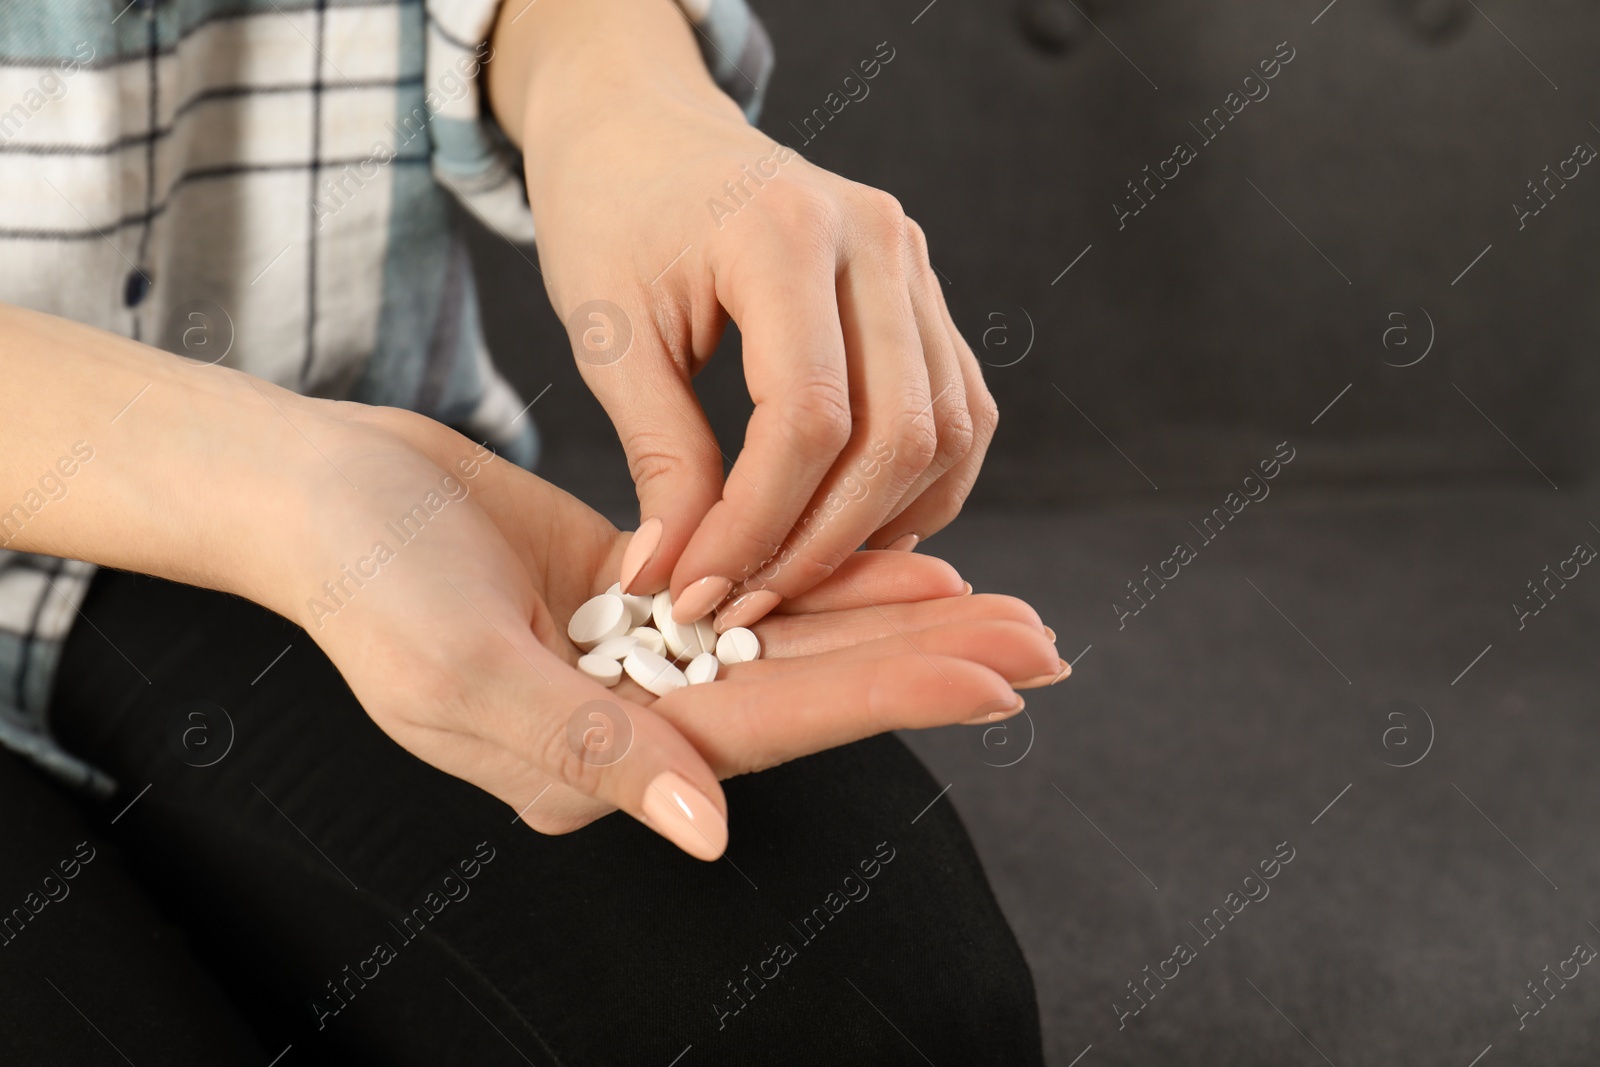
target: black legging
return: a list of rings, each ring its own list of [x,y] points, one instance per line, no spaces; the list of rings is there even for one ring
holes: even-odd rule
[[[78,805],[16,761],[0,762],[0,814],[8,844],[0,872],[0,909],[21,906],[50,873],[59,899],[0,936],[0,1063],[266,1064],[290,1046],[279,1067],[316,1063],[439,1064],[1034,1064],[1043,1062],[1032,979],[955,812],[922,766],[891,736],[859,743],[726,783],[733,836],[727,859],[709,865],[686,857],[630,818],[615,814],[569,836],[544,837],[524,827],[501,802],[412,758],[371,724],[330,662],[298,627],[241,599],[121,572],[98,575],[65,650],[52,716],[65,746],[118,778],[121,792],[103,805]],[[95,857],[61,881],[82,840]]]

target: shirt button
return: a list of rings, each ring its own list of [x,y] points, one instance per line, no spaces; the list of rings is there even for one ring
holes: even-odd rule
[[[125,282],[124,295],[125,305],[130,308],[137,307],[148,295],[152,282],[148,275],[136,269],[127,275]]]

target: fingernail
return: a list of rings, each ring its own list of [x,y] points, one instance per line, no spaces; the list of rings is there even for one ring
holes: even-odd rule
[[[721,813],[706,796],[675,772],[664,772],[653,779],[647,788],[642,804],[643,811],[652,829],[692,856],[708,861],[718,859],[725,850],[728,838],[727,824]]]
[[[1027,689],[1038,688],[1055,684],[1066,677],[1070,672],[1071,668],[1066,662],[1058,659],[1058,669],[1055,671],[1012,683],[1013,689]]]
[[[631,586],[639,573],[652,559],[659,544],[663,530],[663,524],[659,518],[652,517],[643,522],[625,549],[620,572],[620,586],[624,592],[632,592]]]
[[[964,591],[962,595],[969,595],[974,592],[974,588],[970,582],[964,582]]]
[[[962,723],[966,725],[982,725],[1003,721],[1022,711],[1025,706],[1025,702],[1019,694],[1014,704],[1000,709],[976,716]]]
[[[692,623],[709,613],[726,598],[732,587],[731,579],[718,576],[709,576],[691,584],[673,604],[672,615],[674,621],[680,624]]]
[[[782,597],[771,590],[758,590],[741,594],[716,613],[712,628],[719,634],[735,627],[749,626],[767,614],[782,601]]]
[[[1044,630],[1049,640],[1054,644],[1057,640],[1057,636],[1051,627],[1045,626]]]
[[[894,551],[910,552],[914,550],[920,539],[919,535],[913,532],[904,534],[894,540],[885,546],[885,550]]]

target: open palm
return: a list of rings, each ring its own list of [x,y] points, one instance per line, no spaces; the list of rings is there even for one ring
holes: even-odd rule
[[[701,858],[716,858],[726,843],[725,802],[717,781],[892,729],[942,725],[1011,712],[1021,705],[1012,688],[1049,681],[1062,669],[1051,636],[1028,605],[1009,597],[971,596],[952,568],[938,560],[899,552],[858,552],[826,579],[756,626],[766,658],[724,669],[720,679],[655,698],[628,680],[609,690],[574,669],[580,652],[566,637],[565,624],[577,607],[615,581],[628,537],[580,501],[426,418],[388,409],[347,410],[340,404],[342,429],[316,443],[328,460],[329,480],[314,493],[333,502],[294,542],[285,603],[269,605],[304,625],[333,661],[379,728],[420,758],[499,797],[542,833],[568,832],[620,806]]]

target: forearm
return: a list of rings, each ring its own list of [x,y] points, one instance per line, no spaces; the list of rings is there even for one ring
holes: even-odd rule
[[[310,445],[289,419],[316,436],[316,403],[224,367],[200,365],[89,327],[29,310],[0,306],[0,547],[79,559],[237,593],[262,602],[271,580],[262,565],[273,556],[267,542],[286,519],[271,512],[297,500],[291,487]]]
[[[493,57],[486,76],[490,104],[503,129],[519,147],[556,134],[567,126],[604,121],[605,111],[613,105],[662,101],[742,117],[737,105],[717,88],[702,60],[693,29],[674,0],[506,0],[493,33]]]

